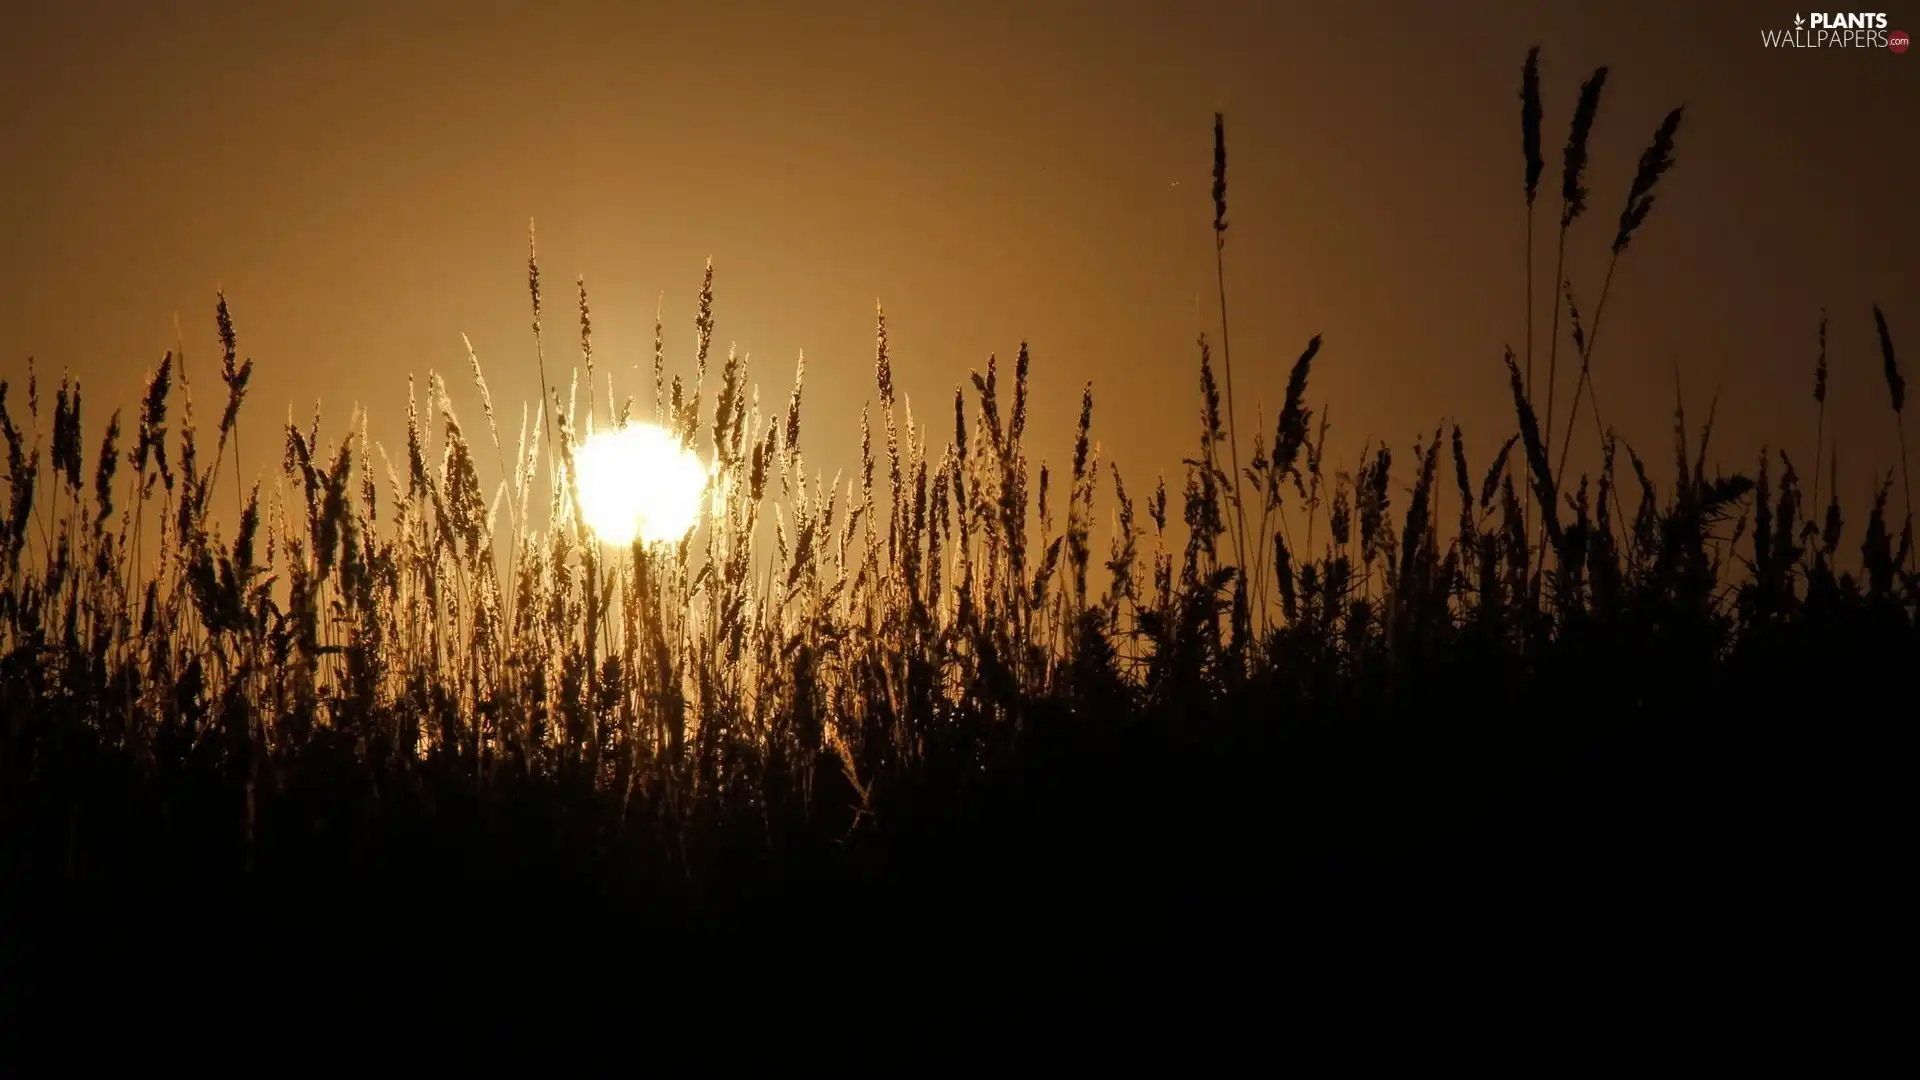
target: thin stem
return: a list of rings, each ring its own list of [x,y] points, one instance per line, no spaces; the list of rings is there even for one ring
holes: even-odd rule
[[[1529,196],[1526,219],[1526,250],[1524,262],[1525,272],[1526,306],[1525,318],[1526,336],[1524,351],[1525,355],[1525,394],[1530,404],[1533,400],[1533,355],[1534,347],[1533,326],[1535,310],[1533,258],[1534,246],[1534,202]],[[1523,495],[1523,529],[1526,534],[1531,535],[1531,486],[1527,485]]]
[[[233,455],[235,459],[235,473],[237,513],[244,516],[245,510],[245,497],[242,476],[243,471],[240,454],[240,433],[238,416],[236,412],[232,426]]]
[[[1912,519],[1912,501],[1906,440],[1904,434],[1904,425],[1902,411],[1896,410],[1896,427],[1899,443],[1906,521],[1910,526]]]
[[[1548,376],[1547,399],[1543,431],[1543,445],[1550,450],[1552,443],[1552,433],[1557,374],[1558,329],[1560,318],[1561,305],[1556,299],[1550,331],[1548,363]],[[1562,221],[1558,236],[1555,277],[1556,290],[1563,288],[1564,277],[1565,243],[1568,230],[1567,217],[1563,208]],[[1545,537],[1545,514],[1552,508],[1543,508],[1540,541],[1544,553]]]
[[[1227,303],[1224,281],[1223,235],[1216,233],[1216,268],[1222,324],[1222,354],[1226,389],[1228,421],[1236,529],[1235,544],[1236,567],[1244,584],[1246,578],[1244,509],[1241,502],[1241,478],[1237,450],[1237,431],[1235,425],[1234,385],[1228,334]]]
[[[542,414],[549,446],[553,446],[552,418],[548,410],[551,396],[544,366],[544,352],[542,334],[542,314],[534,230],[530,221],[529,236],[529,284],[533,308],[533,330],[536,348],[536,357],[541,383]],[[550,455],[548,459],[550,485],[555,481],[556,460]]]
[[[1823,399],[1819,403],[1816,433],[1816,455],[1813,466],[1815,482],[1812,499],[1810,504],[1811,512],[1816,515],[1820,513],[1821,467],[1824,455],[1824,423],[1825,403]]]
[[[1576,385],[1576,396],[1569,415],[1561,453],[1554,471],[1555,490],[1559,490],[1570,451],[1574,422],[1581,399],[1581,390],[1586,390],[1594,417],[1597,437],[1604,448],[1605,431],[1597,403],[1597,390],[1592,383],[1590,371],[1591,356],[1596,346],[1619,254],[1616,250],[1609,262],[1602,289],[1595,311],[1593,324],[1582,349],[1580,377]],[[1616,486],[1612,491],[1616,514],[1626,521]]]

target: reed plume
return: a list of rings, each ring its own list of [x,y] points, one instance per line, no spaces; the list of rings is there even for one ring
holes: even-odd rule
[[[551,416],[548,411],[551,393],[544,365],[544,346],[542,332],[542,305],[534,221],[529,219],[528,246],[529,253],[527,265],[528,284],[532,308],[532,328],[540,386],[541,413],[548,446],[554,445]],[[549,456],[549,471],[551,475],[553,458]]]
[[[1591,359],[1619,259],[1652,209],[1655,199],[1654,189],[1660,179],[1674,164],[1674,142],[1685,108],[1676,108],[1665,117],[1641,159],[1620,217],[1590,334],[1580,346],[1581,369],[1563,443],[1559,467],[1563,469],[1583,391],[1588,395],[1597,433],[1604,428],[1591,375]]]
[[[230,436],[234,446],[236,500],[242,496],[242,470],[239,441],[238,415],[246,393],[253,369],[253,359],[249,358],[237,364],[237,338],[234,325],[224,293],[217,291],[216,324],[222,348],[222,379],[228,390],[228,399],[220,421],[215,465],[219,464]]]
[[[1241,472],[1238,456],[1237,429],[1235,425],[1234,384],[1228,328],[1227,301],[1224,274],[1224,244],[1228,223],[1226,218],[1227,156],[1223,114],[1216,112],[1214,120],[1214,152],[1212,196],[1215,210],[1213,224],[1216,242],[1216,273],[1222,324],[1221,328],[1222,364],[1225,383],[1227,430],[1232,481],[1228,487],[1232,499],[1235,522],[1234,542],[1235,562],[1243,579],[1247,546],[1243,504],[1239,496]]]
[[[1910,528],[1912,514],[1911,489],[1908,473],[1908,456],[1904,430],[1903,414],[1905,397],[1905,381],[1899,369],[1893,342],[1885,316],[1878,305],[1874,305],[1873,312],[1883,363],[1883,373],[1895,419],[1898,438],[1905,509]]]
[[[1571,226],[1585,211],[1588,192],[1584,184],[1584,172],[1588,158],[1588,144],[1609,70],[1602,65],[1582,84],[1563,154],[1562,202],[1555,268],[1555,291],[1565,288],[1565,260],[1567,236]],[[1559,308],[1556,304],[1554,321],[1550,330],[1547,397],[1542,436],[1546,446],[1551,446],[1556,399]]]
[[[1524,166],[1524,189],[1526,204],[1525,251],[1523,262],[1525,289],[1525,390],[1530,400],[1533,392],[1534,328],[1535,301],[1534,296],[1534,247],[1535,205],[1539,182],[1544,170],[1541,127],[1543,114],[1538,65],[1540,48],[1536,45],[1530,48],[1523,66],[1521,92],[1521,125]],[[1530,521],[1532,497],[1529,493],[1523,506],[1523,516]]]

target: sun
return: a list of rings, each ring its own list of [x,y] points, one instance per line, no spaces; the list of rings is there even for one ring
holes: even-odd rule
[[[661,426],[642,422],[592,436],[574,452],[583,522],[605,543],[624,546],[638,540],[648,542],[678,542],[696,525],[710,474],[697,455]]]

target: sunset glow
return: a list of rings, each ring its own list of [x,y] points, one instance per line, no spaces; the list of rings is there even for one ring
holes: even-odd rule
[[[605,543],[624,546],[638,539],[649,543],[679,541],[696,524],[709,473],[696,454],[663,428],[650,423],[636,423],[594,435],[575,451],[584,523]]]

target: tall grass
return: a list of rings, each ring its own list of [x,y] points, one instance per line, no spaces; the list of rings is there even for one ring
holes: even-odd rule
[[[1539,181],[1545,165],[1542,153],[1541,128],[1543,110],[1538,69],[1539,47],[1529,49],[1522,71],[1521,104],[1522,151],[1525,166],[1524,189],[1526,207],[1525,252],[1523,271],[1525,286],[1525,371],[1524,390],[1530,401],[1534,392],[1534,320],[1535,310],[1534,287],[1534,211]],[[1531,536],[1531,496],[1529,492],[1525,497],[1523,511],[1527,532]]]
[[[156,776],[191,764],[241,796],[219,814],[251,858],[265,805],[306,791],[316,760],[360,773],[366,814],[422,778],[480,797],[538,780],[589,793],[689,875],[727,821],[774,845],[786,829],[868,829],[891,794],[933,776],[957,794],[999,766],[1045,715],[1085,723],[1244,699],[1346,703],[1389,700],[1453,657],[1497,657],[1499,671],[1523,672],[1599,633],[1666,643],[1704,671],[1784,625],[1847,619],[1911,628],[1920,605],[1909,524],[1894,542],[1880,489],[1853,560],[1846,554],[1837,485],[1816,528],[1785,453],[1749,474],[1707,475],[1711,419],[1694,446],[1677,407],[1672,478],[1657,486],[1642,455],[1599,423],[1599,473],[1564,475],[1573,418],[1551,460],[1559,310],[1550,339],[1544,417],[1532,397],[1530,324],[1525,364],[1506,356],[1517,423],[1476,460],[1460,428],[1435,427],[1397,474],[1389,447],[1367,447],[1355,474],[1326,473],[1327,410],[1309,394],[1318,336],[1293,363],[1270,440],[1259,432],[1247,468],[1238,466],[1230,368],[1224,403],[1205,338],[1198,345],[1199,447],[1172,483],[1130,484],[1094,445],[1095,387],[1082,393],[1065,477],[1052,472],[1028,437],[1030,354],[1020,346],[1008,388],[993,357],[953,397],[951,430],[913,413],[895,393],[885,313],[876,313],[874,397],[863,417],[858,475],[823,477],[803,449],[803,359],[783,406],[763,404],[744,357],[731,352],[709,373],[716,293],[709,265],[698,297],[696,354],[671,376],[657,324],[652,369],[617,412],[613,364],[596,370],[585,282],[578,287],[583,366],[567,390],[547,382],[538,263],[530,249],[528,276],[542,395],[507,456],[479,356],[468,357],[492,452],[481,452],[439,373],[405,399],[406,443],[395,455],[369,441],[364,414],[335,431],[284,422],[284,500],[246,492],[232,524],[212,514],[212,496],[234,442],[249,378],[225,295],[216,304],[226,398],[208,457],[188,411],[174,430],[176,356],[167,353],[147,381],[128,450],[116,413],[98,434],[84,430],[78,384],[60,384],[44,445],[38,378],[29,373],[23,417],[0,382],[8,499],[0,530],[0,704],[9,790],[53,782],[48,747],[81,744]],[[651,416],[713,464],[711,491],[699,526],[678,543],[609,548],[583,526],[572,457],[589,430]],[[1662,125],[1631,187],[1591,328],[1573,324],[1583,389],[1613,271],[1670,160],[1678,109]],[[1584,84],[1565,155],[1556,293],[1569,229],[1585,205],[1585,148],[1607,69]],[[1539,175],[1537,54],[1529,53],[1524,84],[1528,206]],[[1889,327],[1875,310],[1896,420],[1904,404]],[[1224,235],[1224,131],[1216,118],[1216,241]],[[1111,544],[1095,564],[1101,516],[1113,521]]]

